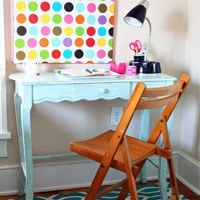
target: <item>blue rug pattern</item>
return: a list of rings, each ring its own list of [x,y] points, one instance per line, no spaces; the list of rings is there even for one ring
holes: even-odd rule
[[[156,184],[149,184],[139,185],[137,186],[138,196],[139,200],[159,200],[161,199],[160,194],[159,185],[155,183]],[[35,197],[34,196],[34,200],[82,200],[85,198],[86,194],[86,192],[73,192],[75,193],[63,194],[58,194],[49,196]],[[106,194],[106,195],[98,199],[99,200],[116,200],[120,191],[120,189],[116,189],[116,190]],[[171,189],[172,188],[168,187],[168,197],[172,196],[171,195]],[[187,200],[187,198],[180,194],[180,200]],[[21,199],[16,199],[19,200],[24,200],[24,198],[19,198]],[[130,200],[129,196],[128,198],[127,196],[127,200]]]

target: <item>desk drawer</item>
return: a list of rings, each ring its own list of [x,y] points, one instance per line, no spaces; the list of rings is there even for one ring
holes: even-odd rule
[[[130,83],[94,83],[96,84],[90,83],[83,83],[79,84],[71,84],[49,85],[34,85],[33,88],[33,103],[38,103],[46,101],[60,102],[61,101],[67,100],[71,101],[86,100],[92,100],[103,99],[108,100],[120,98],[123,99],[128,99],[130,96]]]
[[[164,86],[171,85],[175,82],[173,81],[159,80],[157,81],[144,81],[144,83],[145,83],[147,87],[160,87]],[[136,83],[132,83],[131,86],[131,90],[133,91],[137,83],[135,82]]]

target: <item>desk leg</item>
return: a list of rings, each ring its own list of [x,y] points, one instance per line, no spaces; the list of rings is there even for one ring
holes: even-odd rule
[[[21,99],[17,93],[16,92],[14,96],[15,108],[16,118],[17,126],[19,149],[20,159],[21,169],[20,167],[19,182],[19,192],[18,190],[19,195],[22,195],[24,193],[24,189],[25,177],[23,171],[24,156],[23,139],[22,135],[21,118]]]
[[[158,169],[158,180],[159,178],[161,196],[162,200],[166,200],[168,199],[167,190],[167,166],[166,159],[162,158],[159,158],[158,161],[157,165]],[[142,140],[146,140],[148,139],[150,115],[150,110],[143,110],[141,114],[141,122],[140,133],[140,137]],[[147,180],[147,178],[146,170],[147,172],[146,165],[144,165],[140,175],[141,180],[144,184]],[[172,125],[173,119],[173,114],[168,121],[168,127],[169,135],[171,132]],[[162,144],[162,141],[161,142]]]
[[[149,135],[149,128],[150,114],[150,110],[143,110],[141,114],[141,118],[140,131],[140,139],[145,140],[147,140]],[[147,172],[146,174],[147,168],[146,170],[146,165],[144,165],[142,170],[141,171],[140,175],[141,181],[142,183],[146,183],[147,180],[146,176],[147,178]]]
[[[31,130],[31,126],[30,113],[32,104],[25,103],[25,101],[23,101],[22,102],[16,93],[15,98],[15,102],[17,121],[17,125],[19,137],[19,144],[20,156],[21,168],[23,173],[21,173],[19,190],[19,194],[24,192],[24,186],[26,186],[26,200],[32,200],[33,198],[33,166],[32,151]],[[26,101],[26,102],[30,102],[28,101]]]

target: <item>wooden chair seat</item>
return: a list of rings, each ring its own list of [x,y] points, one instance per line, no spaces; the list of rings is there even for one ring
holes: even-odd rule
[[[74,151],[80,155],[86,157],[95,161],[100,162],[104,156],[114,133],[114,131],[110,130],[109,131],[88,140],[76,142],[72,142],[70,147],[72,151]],[[134,165],[142,161],[146,158],[156,153],[156,145],[152,144],[148,144],[145,142],[136,138],[126,136],[128,145],[129,147],[130,156],[132,165]],[[111,167],[112,167],[121,171],[125,171],[124,164],[122,148],[119,147],[119,149],[116,153],[111,163]]]

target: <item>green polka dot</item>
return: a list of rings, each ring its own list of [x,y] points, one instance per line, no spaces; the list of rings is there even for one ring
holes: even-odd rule
[[[25,45],[25,43],[23,39],[17,39],[15,42],[15,46],[18,48],[23,48]]]
[[[49,57],[49,53],[48,50],[42,50],[40,53],[40,57],[43,59],[47,59]]]
[[[77,27],[75,31],[76,33],[76,35],[81,36],[84,34],[84,28],[82,27]]]
[[[62,19],[61,15],[57,14],[53,15],[53,18],[52,19],[55,24],[57,24],[61,23]]]
[[[35,1],[31,1],[28,5],[30,11],[36,11],[38,9],[38,5]]]
[[[113,39],[111,39],[108,41],[108,45],[111,47],[113,47]]]

